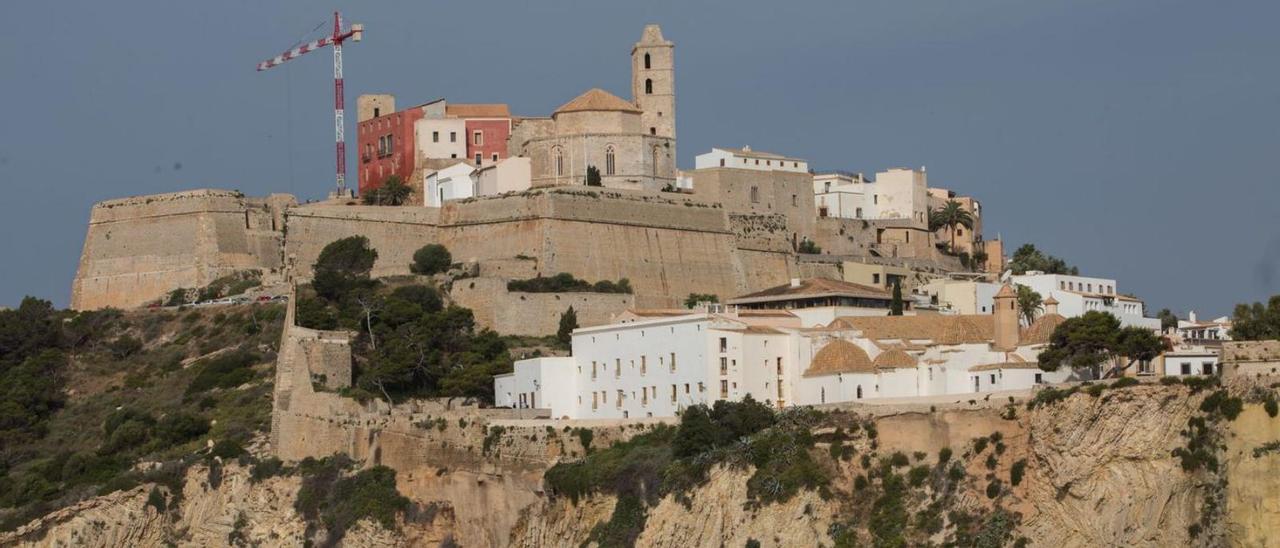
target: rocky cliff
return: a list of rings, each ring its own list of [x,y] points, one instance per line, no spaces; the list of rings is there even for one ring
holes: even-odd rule
[[[829,474],[829,483],[771,503],[752,502],[753,467],[727,463],[713,467],[705,481],[680,493],[669,493],[643,508],[637,546],[742,546],[753,540],[764,546],[870,544],[887,534],[899,534],[911,543],[952,541],[960,545],[1101,546],[1270,545],[1280,525],[1280,495],[1275,472],[1280,454],[1280,418],[1271,417],[1262,403],[1273,390],[1256,386],[1225,391],[1177,384],[1056,392],[1033,403],[978,402],[969,408],[878,410],[865,407],[824,412],[811,452]],[[205,465],[189,470],[178,504],[162,514],[148,504],[149,485],[93,499],[50,515],[0,539],[4,545],[301,545],[308,527],[292,506],[300,480],[289,475],[253,482],[247,469],[229,463],[216,483]],[[419,509],[402,516],[393,531],[366,520],[347,532],[344,546],[429,545],[448,541],[462,545],[575,546],[593,544],[599,529],[619,519],[620,497],[606,489],[574,501],[524,480],[510,481],[500,465],[487,474],[440,469],[399,471],[399,490],[419,502]],[[1180,457],[1202,438],[1209,440],[1213,465]],[[1245,397],[1242,409],[1230,410],[1230,392]],[[530,502],[513,513],[501,500]],[[507,507],[500,517],[489,510]],[[495,442],[514,446],[518,439]]]

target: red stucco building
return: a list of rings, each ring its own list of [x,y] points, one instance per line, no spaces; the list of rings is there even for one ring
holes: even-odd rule
[[[420,190],[424,173],[454,160],[468,161],[477,165],[484,165],[507,157],[507,141],[511,131],[512,121],[508,106],[504,104],[449,104],[443,99],[384,114],[382,109],[394,110],[394,98],[385,95],[363,96],[358,100],[361,118],[358,122],[359,165],[357,172],[358,188],[361,193],[378,188],[390,176],[397,175],[412,187]]]

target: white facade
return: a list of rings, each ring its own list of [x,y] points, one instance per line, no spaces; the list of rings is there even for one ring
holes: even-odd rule
[[[922,169],[894,168],[878,173],[873,181],[868,180],[860,174],[836,173],[818,174],[814,176],[814,193],[815,205],[820,216],[854,219],[907,219],[922,226],[926,225],[929,200],[926,172]]]
[[[1163,354],[1163,374],[1167,376],[1206,375],[1212,375],[1219,371],[1220,356],[1218,352],[1201,346],[1176,348]]]
[[[473,197],[477,195],[477,189],[475,173],[477,168],[464,162],[438,170],[427,175],[424,182],[424,205],[428,207],[441,207],[445,201]]]
[[[497,406],[548,408],[554,418],[613,419],[675,416],[689,406],[750,397],[775,407],[870,400],[1025,390],[1039,384],[1081,379],[1072,371],[1043,372],[1034,364],[1043,344],[1023,344],[1012,350],[997,350],[985,339],[939,345],[926,338],[870,340],[860,328],[827,327],[815,329],[798,318],[753,318],[730,308],[650,317],[627,314],[617,324],[574,330],[571,357],[530,359],[517,362],[514,373],[494,378]],[[841,341],[861,349],[863,366],[827,372],[814,369],[815,358],[827,345]],[[898,353],[899,361],[881,363],[877,360],[891,349]],[[933,331],[938,336],[951,333],[949,327]],[[880,322],[871,318],[859,318],[859,322]]]
[[[783,171],[801,173],[808,173],[807,161],[800,159],[769,153],[754,151],[748,146],[739,149],[713,148],[710,152],[695,156],[695,169],[701,169],[721,167],[762,171]]]
[[[935,304],[940,312],[951,314],[992,314],[993,299],[1001,284],[965,280],[943,279],[936,279],[920,287],[920,291],[930,298],[931,304]]]
[[[1059,313],[1066,317],[1076,317],[1093,310],[1107,312],[1117,317],[1123,326],[1136,326],[1159,330],[1161,325],[1158,319],[1145,317],[1142,300],[1120,294],[1115,280],[1101,278],[1032,272],[1023,275],[1014,275],[1009,280],[1014,283],[1027,286],[1038,293],[1046,300],[1051,297],[1057,300]]]
[[[490,164],[478,169],[475,173],[476,185],[476,195],[485,196],[528,190],[531,185],[531,160],[526,157],[500,159],[497,163]]]
[[[424,118],[416,121],[414,127],[419,157],[431,159],[466,159],[466,131],[464,119],[450,118]]]

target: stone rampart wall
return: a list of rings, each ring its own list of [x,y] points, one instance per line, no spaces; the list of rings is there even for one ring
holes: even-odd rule
[[[437,226],[439,210],[434,208],[364,206],[308,205],[290,209],[286,215],[285,255],[292,266],[295,279],[310,280],[314,263],[325,246],[338,239],[358,235],[368,238],[371,246],[378,251],[378,258],[371,273],[375,277],[409,274],[413,252],[425,245],[439,240]]]
[[[609,323],[615,315],[634,306],[634,296],[629,294],[582,292],[550,293],[508,292],[506,279],[488,278],[473,278],[454,281],[449,295],[455,303],[472,310],[478,326],[491,329],[499,333],[510,335],[544,336],[553,335],[558,331],[560,315],[573,306],[579,327],[590,327]]]
[[[71,306],[76,309],[94,309],[106,307],[133,308],[157,300],[174,289],[203,287],[219,277],[243,270],[262,270],[269,278],[281,270],[281,232],[277,230],[279,211],[291,201],[275,196],[265,199],[246,199],[237,192],[216,190],[198,190],[186,192],[129,198],[101,202],[93,207],[77,274],[72,287]]]

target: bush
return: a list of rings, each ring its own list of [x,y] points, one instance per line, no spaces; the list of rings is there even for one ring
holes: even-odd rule
[[[1133,377],[1123,377],[1110,384],[1110,388],[1115,389],[1127,388],[1132,386],[1139,385],[1140,381]]]
[[[322,524],[328,532],[328,540],[336,545],[340,542],[349,527],[361,519],[368,518],[375,520],[385,528],[392,530],[395,526],[395,516],[409,509],[410,501],[395,489],[395,471],[384,466],[375,466],[348,477],[341,477],[341,471],[349,467],[350,461],[345,459],[326,458],[322,462],[309,459],[299,465],[305,476],[295,500],[295,508],[310,525]]]
[[[932,468],[921,464],[910,469],[908,476],[909,484],[913,487],[920,487],[928,477]]]
[[[238,457],[246,452],[239,443],[230,439],[224,439],[216,442],[208,454],[212,457],[217,457],[225,460]]]
[[[1203,400],[1200,409],[1212,416],[1218,414],[1224,417],[1229,421],[1233,421],[1243,410],[1243,401],[1238,397],[1232,397],[1224,390],[1217,390]]]
[[[210,428],[210,421],[197,415],[182,411],[177,411],[161,418],[157,423],[155,429],[155,436],[168,446],[178,445],[206,434]]]
[[[633,292],[629,280],[623,278],[617,282],[601,281],[594,284],[576,278],[572,275],[567,273],[560,273],[550,277],[538,277],[521,280],[512,280],[507,283],[508,290],[514,292],[544,293],[549,292],[561,293],[566,292],[585,292],[618,293],[629,294]]]
[[[978,438],[973,441],[973,452],[976,456],[976,454],[980,454],[984,452],[989,442],[988,438],[982,437],[983,438]]]
[[[126,335],[122,335],[109,344],[109,349],[113,357],[117,359],[123,359],[133,355],[143,348],[143,343],[139,339]]]
[[[1010,471],[1010,482],[1012,486],[1018,486],[1020,483],[1025,473],[1026,465],[1027,464],[1025,459],[1020,459],[1013,464]]]
[[[993,499],[999,496],[1001,492],[1002,488],[1001,483],[999,479],[993,479],[988,485],[985,491],[988,498]]]
[[[1280,412],[1280,405],[1278,405],[1277,399],[1273,395],[1269,395],[1264,403],[1264,409],[1271,418],[1275,418]]]
[[[450,253],[443,245],[437,244],[429,244],[417,250],[413,256],[413,262],[411,265],[411,271],[416,274],[431,275],[447,271],[452,263],[452,258]]]
[[[939,450],[938,457],[938,465],[941,466],[948,462],[952,456],[953,452],[950,447],[944,447]]]
[[[906,466],[909,464],[909,459],[904,453],[900,452],[896,452],[891,455],[890,460],[891,465],[896,468]]]
[[[251,366],[262,358],[256,354],[243,349],[239,349],[215,357],[206,361],[191,382],[186,391],[187,396],[196,394],[216,388],[234,388],[248,382],[253,379],[254,373]]]
[[[153,487],[148,495],[148,499],[146,505],[154,508],[158,514],[162,514],[166,511],[166,501],[164,496],[158,487]]]

